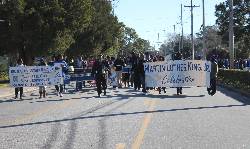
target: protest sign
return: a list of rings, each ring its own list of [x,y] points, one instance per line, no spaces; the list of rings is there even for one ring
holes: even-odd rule
[[[204,86],[209,87],[210,85],[211,62],[207,61],[195,60],[176,60],[174,61],[168,61],[156,62],[144,63],[145,78],[145,82],[147,87],[169,87],[200,86]]]
[[[26,87],[45,86],[62,84],[63,82],[62,68],[61,67],[41,66],[24,66],[22,67],[10,67],[9,70],[9,74],[10,82],[11,86],[16,87]]]

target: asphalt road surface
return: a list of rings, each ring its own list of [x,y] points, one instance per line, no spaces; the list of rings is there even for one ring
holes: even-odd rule
[[[49,95],[45,98],[39,99],[37,91],[30,93],[26,93],[23,100],[15,99],[11,97],[0,98],[0,149],[91,149],[195,149],[250,149],[250,106],[248,98],[219,87],[217,94],[212,97],[207,94],[206,89],[201,87],[187,88],[183,89],[184,94],[180,96],[176,96],[176,89],[172,88],[167,89],[167,93],[159,95],[157,91],[151,91],[146,95],[131,88],[113,89],[109,89],[106,96],[98,98],[95,89],[90,87],[78,92],[74,92],[72,87],[63,97],[56,96],[53,88],[48,90]]]

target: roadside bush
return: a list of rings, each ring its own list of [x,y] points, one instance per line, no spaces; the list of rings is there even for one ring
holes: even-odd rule
[[[0,71],[0,81],[4,81],[9,80],[8,73],[7,71],[2,72],[4,71]]]
[[[223,84],[228,86],[231,87],[235,88],[240,89],[249,93],[250,93],[250,73],[249,71],[235,70],[230,70],[220,69],[218,75],[218,81]]]

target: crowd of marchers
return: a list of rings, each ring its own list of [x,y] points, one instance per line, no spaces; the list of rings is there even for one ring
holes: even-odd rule
[[[97,94],[100,98],[101,94],[106,95],[108,86],[112,86],[114,89],[126,87],[130,87],[145,94],[150,90],[157,90],[161,95],[162,91],[166,94],[166,87],[146,87],[145,82],[145,76],[144,67],[143,63],[148,62],[164,61],[164,57],[159,55],[152,55],[146,52],[144,53],[137,53],[131,52],[127,57],[117,56],[117,58],[101,55],[97,56],[96,58],[92,57],[88,58],[84,58],[80,56],[74,59],[68,59],[60,55],[54,56],[48,61],[45,60],[45,58],[40,58],[36,63],[37,66],[53,66],[62,67],[62,72],[63,76],[64,76],[75,70],[80,69],[91,70],[91,75],[94,79],[94,83],[96,87]],[[210,82],[210,86],[207,90],[209,95],[214,95],[216,92],[216,79],[218,70],[218,66],[215,58],[211,56],[211,68]],[[62,97],[65,90],[65,84],[64,83],[57,85],[55,85],[56,95]],[[46,91],[46,86],[39,86],[39,92],[40,98],[44,97],[45,98],[47,94]],[[18,98],[18,92],[21,99],[23,95],[23,87],[16,87],[15,90],[15,98]],[[183,60],[182,53],[178,52],[173,55],[174,60]],[[18,59],[16,67],[24,67],[22,59]],[[182,87],[176,87],[177,95],[183,94]],[[85,84],[85,81],[81,81],[80,82]]]

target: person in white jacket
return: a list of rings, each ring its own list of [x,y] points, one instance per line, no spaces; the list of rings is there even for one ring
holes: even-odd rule
[[[22,99],[23,91],[23,87],[16,87],[15,90],[15,99],[18,98],[18,92],[20,92],[20,99]],[[23,61],[20,57],[17,61],[17,63],[16,67],[23,67],[24,65],[23,66]]]
[[[58,67],[62,67],[62,71],[64,77],[65,75],[65,74],[68,70],[68,65],[63,58],[63,57],[61,54],[57,56],[55,62],[54,61],[54,66]],[[61,85],[55,85],[55,86],[57,93],[58,97],[60,95],[61,98],[63,96],[62,92],[63,94],[63,84],[59,84]]]

